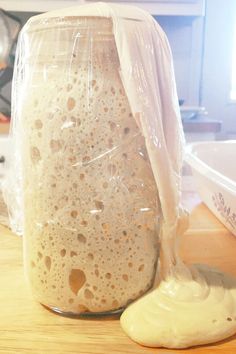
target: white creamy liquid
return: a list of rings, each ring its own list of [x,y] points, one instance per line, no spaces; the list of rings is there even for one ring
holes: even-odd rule
[[[195,265],[188,268],[189,272],[189,278],[185,277],[186,269],[184,266],[178,277],[171,276],[160,282],[157,288],[148,294],[129,306],[121,316],[121,325],[126,334],[135,341],[143,345],[153,347],[182,348],[198,345],[216,342],[232,335],[236,332],[236,279],[220,272],[203,265]]]

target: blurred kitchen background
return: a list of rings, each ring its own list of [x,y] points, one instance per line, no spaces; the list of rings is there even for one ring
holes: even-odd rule
[[[236,138],[236,0],[154,0],[150,1],[142,0],[137,0],[132,3],[149,11],[164,29],[169,39],[173,54],[178,93],[184,129],[187,141],[212,140],[219,140]],[[0,134],[7,134],[9,127],[9,122],[11,114],[11,82],[15,48],[18,33],[23,24],[34,14],[66,6],[72,6],[78,3],[87,3],[92,1],[86,0],[0,0],[0,8],[4,10],[0,12]],[[8,50],[7,59],[3,60],[3,52]],[[119,2],[130,3],[124,0]]]

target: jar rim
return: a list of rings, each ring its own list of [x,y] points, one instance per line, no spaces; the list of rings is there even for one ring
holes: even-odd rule
[[[99,33],[106,31],[112,32],[113,26],[112,17],[94,16],[54,16],[56,17],[51,17],[40,19],[36,18],[36,19],[32,18],[25,26],[27,32],[33,32],[51,29],[62,28],[65,26],[67,28],[74,28],[74,27],[82,29],[98,30]],[[122,20],[126,21],[139,22],[143,22],[142,20],[133,18],[126,17],[122,17]],[[98,21],[99,23],[99,30],[98,27]]]

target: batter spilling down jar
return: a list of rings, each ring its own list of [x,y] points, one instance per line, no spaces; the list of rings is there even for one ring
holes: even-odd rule
[[[69,16],[31,20],[23,30],[19,52],[20,68],[18,73],[21,102],[19,108],[19,116],[22,126],[21,154],[23,170],[24,236],[25,268],[34,294],[39,302],[58,312],[78,314],[86,312],[99,313],[120,309],[143,294],[152,286],[158,258],[158,240],[160,208],[158,194],[144,140],[133,116],[119,74],[120,68],[111,19],[102,17],[77,17]]]

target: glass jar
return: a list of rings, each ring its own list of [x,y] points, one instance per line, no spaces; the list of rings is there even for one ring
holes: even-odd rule
[[[66,17],[31,21],[25,28],[21,37],[19,83],[18,89],[21,99],[18,116],[22,127],[21,147],[20,151],[23,170],[24,238],[25,269],[34,294],[40,303],[56,311],[67,314],[96,313],[110,312],[122,308],[148,290],[153,283],[158,257],[158,238],[160,219],[160,211],[158,193],[143,138],[132,114],[119,74],[119,60],[110,19],[95,17]]]

